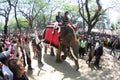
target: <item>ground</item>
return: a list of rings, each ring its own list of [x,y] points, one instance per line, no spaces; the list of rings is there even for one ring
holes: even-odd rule
[[[33,57],[33,53],[31,53],[32,55],[32,67],[35,69],[31,71],[29,69],[28,71],[26,66],[26,71],[26,72],[29,78],[29,80],[120,80],[120,61],[119,61],[115,58],[109,54],[110,50],[106,48],[104,48],[104,53],[101,60],[102,69],[98,70],[92,70],[92,69],[87,66],[89,65],[87,65],[85,60],[79,59],[79,67],[80,67],[79,71],[75,71],[76,68],[74,62],[70,59],[68,58],[60,64],[56,63],[55,61],[56,57],[54,56],[50,56],[49,51],[49,49],[45,55],[44,51],[44,47],[42,52],[43,56],[43,66],[42,64],[38,65],[37,60],[37,59]],[[119,51],[118,53],[120,53]]]

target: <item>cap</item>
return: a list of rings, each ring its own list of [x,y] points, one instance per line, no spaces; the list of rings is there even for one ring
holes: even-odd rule
[[[3,62],[8,59],[9,59],[10,53],[9,49],[8,51],[4,51],[1,53],[0,54],[0,61]]]

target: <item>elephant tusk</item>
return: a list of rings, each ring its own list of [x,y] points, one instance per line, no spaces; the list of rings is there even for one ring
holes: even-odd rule
[[[71,53],[75,60],[79,59],[74,55],[72,48],[70,46],[70,49]]]

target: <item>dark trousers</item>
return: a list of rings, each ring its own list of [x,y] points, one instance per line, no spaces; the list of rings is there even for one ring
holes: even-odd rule
[[[113,53],[115,57],[115,49],[114,45],[111,49],[110,55],[111,54],[112,56],[112,52]]]
[[[80,46],[79,51],[79,55],[80,57],[84,57],[85,52],[85,48],[81,48]]]
[[[118,60],[120,60],[120,56],[119,54]]]
[[[27,63],[30,68],[31,66],[31,57],[26,54]],[[30,51],[28,54],[30,55]]]
[[[91,43],[88,43],[87,46],[87,51],[90,49]]]
[[[101,56],[99,55],[97,56],[95,56],[95,60],[94,65],[99,67],[100,60]]]
[[[41,55],[41,50],[37,50],[38,57],[37,55],[38,59],[38,62],[41,63],[42,53]]]

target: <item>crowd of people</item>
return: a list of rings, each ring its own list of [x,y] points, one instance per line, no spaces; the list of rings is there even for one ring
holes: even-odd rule
[[[31,39],[33,42],[33,38],[36,38],[34,37],[31,38],[30,32],[29,34],[25,33],[26,34],[21,34],[17,33],[13,34],[12,33],[8,35],[3,35],[1,32],[0,37],[0,80],[29,80],[25,72],[25,70],[26,66],[28,70],[32,70],[35,68],[32,68],[31,54],[30,49],[30,43]],[[36,49],[38,48],[40,50],[36,50],[36,51],[38,55],[37,54],[38,62],[39,63],[41,63],[41,59],[39,59],[41,51],[41,49],[38,45],[37,48]],[[31,34],[34,35],[36,34]],[[37,44],[39,45],[40,43]]]
[[[95,46],[94,50],[95,49],[94,51],[96,51],[97,48],[100,47],[101,44],[103,46],[104,44],[104,48],[105,47],[110,49],[110,53],[109,54],[114,56],[118,55],[119,55],[119,56],[117,56],[117,57],[119,61],[120,57],[120,55],[116,53],[115,51],[116,49],[120,49],[120,39],[118,37],[114,36],[107,35],[103,34],[95,33],[93,33],[89,35],[79,36],[80,40],[80,55],[82,51],[83,54],[82,55],[83,57],[85,53],[88,52],[89,48],[90,50],[91,45],[94,45]]]

